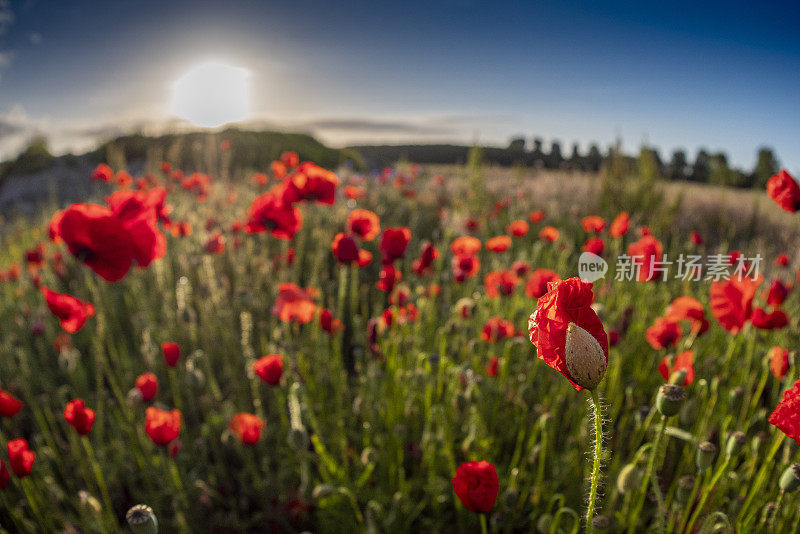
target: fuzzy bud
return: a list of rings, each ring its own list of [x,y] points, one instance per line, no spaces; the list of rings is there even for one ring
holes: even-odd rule
[[[729,438],[727,442],[725,452],[727,459],[737,455],[741,452],[744,447],[746,443],[746,437],[744,433],[740,431],[735,431]]]
[[[602,380],[606,372],[607,362],[605,354],[597,339],[584,329],[574,323],[570,323],[567,328],[565,350],[565,362],[571,378],[577,384],[587,389],[594,389]]]
[[[779,483],[781,491],[789,493],[797,490],[800,485],[800,463],[793,463],[791,466],[787,467],[781,476]]]

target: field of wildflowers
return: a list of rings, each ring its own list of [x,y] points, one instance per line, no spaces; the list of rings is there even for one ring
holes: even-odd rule
[[[651,213],[552,212],[544,199],[515,193],[491,194],[483,187],[479,163],[446,178],[415,165],[402,165],[370,176],[326,170],[289,151],[263,169],[185,173],[166,162],[144,177],[100,164],[90,178],[102,183],[106,194],[44,214],[40,220],[5,223],[0,251],[0,526],[7,532],[538,532],[799,532],[800,373],[796,250],[750,250],[748,242],[710,246],[699,232],[653,234]],[[799,211],[800,187],[784,170],[767,184],[773,210]],[[606,259],[612,270],[592,283],[577,278],[582,252]],[[710,259],[706,263],[678,264],[680,254]],[[236,151],[236,145],[221,139],[219,151]],[[625,264],[631,276],[612,269]]]

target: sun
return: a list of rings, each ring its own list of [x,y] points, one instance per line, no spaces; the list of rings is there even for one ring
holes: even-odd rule
[[[172,113],[177,116],[186,120],[197,126],[214,128],[227,123],[245,120],[249,114],[249,73],[246,69],[214,61],[208,61],[193,67],[174,82],[172,96]]]

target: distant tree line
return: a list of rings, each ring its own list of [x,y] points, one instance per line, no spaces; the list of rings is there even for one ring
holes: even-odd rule
[[[709,152],[701,148],[691,161],[684,150],[675,150],[668,161],[663,160],[657,149],[643,146],[642,150],[653,163],[653,172],[660,178],[670,180],[681,180],[737,187],[765,187],[767,180],[779,170],[779,163],[772,149],[765,147],[758,149],[755,166],[750,172],[730,166],[725,152]],[[484,162],[502,166],[514,165],[537,168],[571,170],[596,173],[610,160],[611,148],[603,152],[596,143],[592,143],[586,152],[582,152],[577,142],[573,144],[567,156],[558,141],[551,141],[548,151],[544,149],[544,140],[537,137],[528,145],[526,138],[520,136],[512,138],[506,148],[483,147]],[[390,165],[401,160],[405,160],[423,164],[466,164],[470,147],[461,145],[437,144],[433,145],[390,145],[349,147],[363,156],[367,165],[371,167]],[[625,156],[633,167],[642,156],[642,152],[637,157]]]

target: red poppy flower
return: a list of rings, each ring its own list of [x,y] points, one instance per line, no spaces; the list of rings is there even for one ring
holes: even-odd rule
[[[278,315],[281,321],[286,322],[290,322],[294,320],[301,324],[310,322],[313,318],[316,310],[316,305],[313,299],[316,298],[317,292],[314,288],[303,289],[296,285],[291,283],[283,283],[279,285],[279,294],[273,307],[273,314]]]
[[[63,240],[72,254],[109,282],[118,281],[129,272],[134,255],[134,246],[129,234],[119,219],[108,209],[102,206],[90,204],[74,204],[65,210],[56,214],[51,223],[51,233]]]
[[[674,346],[680,338],[682,334],[680,325],[660,316],[655,321],[653,325],[646,330],[645,337],[648,343],[656,350],[667,348]]]
[[[790,438],[800,445],[800,379],[788,390],[783,392],[782,399],[778,404],[770,416],[769,423],[774,425]]]
[[[291,239],[302,226],[302,216],[299,210],[291,205],[282,201],[271,192],[267,192],[254,199],[249,210],[249,217],[245,227],[246,233],[259,233],[268,231],[275,237],[281,239]]]
[[[252,364],[255,372],[260,378],[261,380],[270,385],[274,386],[279,384],[283,373],[283,360],[281,354],[271,354],[262,357]]]
[[[662,261],[663,251],[663,245],[659,240],[650,235],[645,235],[638,241],[630,244],[628,248],[628,254],[634,263],[639,266],[637,281],[651,281],[656,279],[660,275],[655,268],[657,262]]]
[[[135,387],[140,391],[143,402],[148,402],[156,396],[158,389],[158,381],[156,375],[150,372],[148,372],[141,375],[135,380]]]
[[[112,181],[114,173],[111,168],[106,164],[101,163],[94,169],[91,175],[91,178],[96,181],[101,181],[107,183]]]
[[[676,324],[684,320],[690,321],[692,326],[692,331],[700,335],[707,331],[709,327],[709,323],[705,317],[703,305],[697,300],[691,297],[685,296],[677,298],[666,308],[665,319]]]
[[[492,238],[487,241],[486,245],[487,249],[491,251],[496,253],[500,253],[506,251],[511,245],[511,238],[505,235],[501,235]]]
[[[402,273],[398,270],[395,269],[393,265],[387,264],[382,267],[380,274],[380,278],[375,287],[383,291],[390,292],[392,291],[396,283],[402,279]]]
[[[788,318],[785,312],[781,310],[775,310],[769,313],[767,313],[762,307],[756,307],[753,312],[750,318],[753,325],[757,328],[765,330],[774,330],[783,328],[788,325]]]
[[[776,266],[785,267],[789,266],[789,259],[787,255],[783,253],[781,253],[776,257],[774,261]]]
[[[506,231],[514,236],[519,237],[524,236],[528,233],[529,229],[529,224],[523,220],[516,220],[507,225]]]
[[[484,280],[487,295],[491,298],[496,298],[500,296],[509,296],[513,294],[515,288],[519,282],[519,278],[511,271],[506,270],[502,271],[497,271],[488,273]]]
[[[690,239],[692,243],[696,246],[702,245],[704,241],[702,237],[698,232],[694,231],[692,231],[690,235]]]
[[[526,285],[525,292],[528,297],[538,299],[546,293],[550,282],[561,280],[561,277],[553,271],[546,269],[536,269],[531,276]]]
[[[411,238],[411,233],[409,228],[405,227],[400,227],[396,228],[388,228],[384,230],[379,247],[382,253],[382,260],[384,264],[389,263],[397,259],[402,258]]]
[[[558,239],[559,235],[559,230],[551,226],[546,226],[540,230],[539,234],[539,238],[544,241],[552,242]]]
[[[532,223],[537,223],[542,221],[546,213],[542,210],[536,210],[538,211],[531,212],[529,215],[529,221]]]
[[[537,300],[537,309],[529,316],[529,339],[537,348],[537,357],[541,359],[549,366],[558,371],[570,381],[576,390],[584,389],[573,380],[566,364],[566,351],[567,329],[572,322],[596,339],[602,349],[605,360],[608,361],[608,338],[601,321],[591,306],[594,297],[591,283],[581,281],[577,277],[561,281],[554,281],[549,284],[547,293]]]
[[[488,376],[496,376],[498,372],[499,360],[496,355],[490,358],[490,361],[485,368],[485,371]]]
[[[229,426],[231,430],[244,445],[253,445],[259,440],[262,429],[265,425],[264,421],[254,414],[244,413],[236,413],[231,421]]]
[[[456,494],[466,509],[475,513],[489,513],[494,506],[499,490],[499,482],[495,467],[487,461],[473,461],[460,464],[452,481],[453,488]]]
[[[8,470],[4,461],[0,459],[0,489],[6,489],[10,484],[10,474]]]
[[[630,215],[626,212],[620,212],[617,216],[612,223],[610,229],[610,236],[616,238],[621,237],[626,234],[629,229],[630,223]]]
[[[145,430],[149,437],[156,445],[165,446],[178,438],[181,426],[181,412],[177,410],[167,411],[152,407],[147,407],[145,421]]]
[[[779,279],[775,278],[771,284],[767,292],[766,301],[769,306],[778,306],[782,305],[788,296],[791,288],[785,284]]]
[[[280,180],[286,176],[287,170],[286,166],[283,162],[279,161],[272,161],[270,167],[272,174],[275,179]]]
[[[297,153],[293,151],[286,151],[280,154],[280,161],[287,169],[291,169],[299,165],[299,158]]]
[[[750,318],[752,310],[752,301],[763,278],[759,275],[757,280],[735,277],[728,280],[715,281],[710,284],[710,300],[711,312],[723,328],[733,334],[737,333]]]
[[[41,267],[45,260],[45,249],[44,245],[40,243],[36,248],[29,250],[25,251],[25,261],[29,268],[36,268]]]
[[[157,223],[164,210],[165,189],[159,188],[150,192],[134,191],[118,191],[106,199],[107,204],[114,214],[122,223],[124,228],[128,231],[134,250],[134,256],[139,266],[146,267],[154,260],[163,257],[166,252],[166,238],[158,228]]]
[[[15,475],[21,478],[30,474],[36,457],[35,453],[29,449],[28,443],[25,439],[19,438],[8,441],[7,448],[10,466]]]
[[[331,334],[335,334],[337,332],[341,329],[342,325],[340,320],[334,318],[332,312],[328,309],[322,309],[320,313],[320,327],[325,331]]]
[[[462,282],[476,275],[480,269],[480,261],[477,256],[455,256],[452,260],[452,269],[455,282]]]
[[[357,242],[353,237],[340,232],[334,238],[332,245],[333,254],[337,261],[342,264],[348,264],[359,260],[359,250]]]
[[[592,237],[587,240],[583,246],[583,252],[589,252],[598,256],[602,256],[604,249],[604,242],[602,238],[596,237]]]
[[[294,173],[285,178],[282,191],[282,200],[290,204],[300,201],[313,201],[330,205],[334,204],[336,189],[339,184],[339,180],[336,174],[322,168],[311,162],[303,162]]]
[[[23,407],[23,403],[18,399],[6,391],[0,389],[0,416],[10,418],[16,415],[21,409]]]
[[[779,380],[783,380],[787,374],[790,368],[789,355],[789,351],[779,346],[773,346],[768,353],[768,357],[770,361],[770,369],[774,377]]]
[[[796,180],[783,168],[778,174],[772,176],[767,183],[767,192],[770,198],[783,209],[790,212],[797,212],[800,208],[800,186]]]
[[[63,413],[65,419],[76,431],[80,435],[87,435],[90,431],[93,425],[95,418],[95,411],[87,407],[82,399],[78,398],[69,402],[66,406]]]
[[[217,231],[209,237],[204,246],[206,252],[210,254],[220,254],[224,252],[225,248],[225,238],[220,231]]]
[[[165,342],[161,344],[162,351],[165,361],[169,367],[175,367],[181,355],[181,351],[180,347],[177,343],[173,342]]]
[[[456,256],[471,256],[477,254],[481,248],[481,242],[477,238],[470,236],[463,236],[454,240],[451,245],[451,251]]]
[[[602,217],[596,216],[590,216],[582,218],[582,226],[585,232],[590,233],[600,233],[604,229],[605,225],[605,221]]]
[[[671,365],[668,357],[663,358],[659,365],[659,371],[663,378],[668,381],[673,374],[682,370],[686,372],[683,386],[688,386],[693,382],[695,375],[693,365],[693,353],[690,349],[675,357]]]
[[[364,209],[354,209],[348,216],[346,222],[346,231],[351,234],[357,235],[362,239],[366,241],[372,241],[380,232],[380,222],[378,217],[374,212]]]
[[[359,249],[358,258],[357,262],[359,267],[363,268],[370,264],[372,260],[372,255],[370,252],[363,249]]]
[[[520,260],[516,260],[511,264],[510,270],[520,278],[524,278],[530,273],[531,269],[530,265],[526,261]]]
[[[481,339],[488,343],[495,343],[514,335],[513,323],[496,316],[489,319],[484,325],[481,332]]]
[[[439,251],[429,242],[425,242],[421,248],[419,259],[412,261],[412,270],[420,276],[422,276],[432,271],[433,262],[439,257]]]
[[[60,326],[68,333],[75,333],[83,327],[87,319],[93,316],[95,312],[94,306],[90,303],[82,301],[70,295],[57,293],[42,285],[41,291],[45,298],[47,305],[50,310],[60,321]]]

